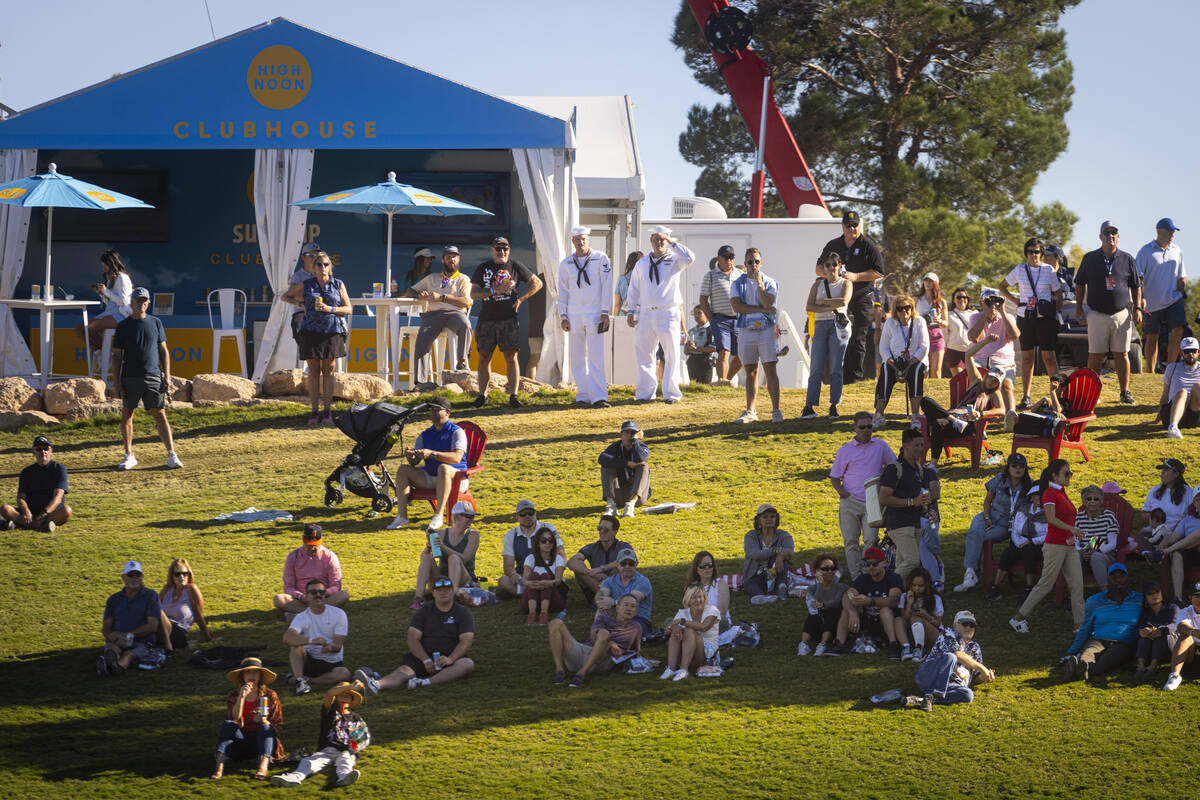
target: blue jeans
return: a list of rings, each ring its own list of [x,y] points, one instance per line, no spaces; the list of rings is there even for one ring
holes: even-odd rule
[[[831,319],[816,321],[810,347],[810,374],[807,391],[806,405],[815,407],[819,403],[823,374],[827,363],[829,365],[830,405],[838,405],[842,402],[843,382],[843,360],[847,345],[837,338],[835,322]]]
[[[979,513],[973,518],[966,535],[963,564],[965,569],[979,570],[984,542],[989,541],[1000,541],[1010,537],[1010,520],[1005,517],[993,515],[993,525],[989,526],[985,524],[983,513]]]
[[[219,733],[216,751],[219,755],[235,760],[273,755],[275,748],[274,730],[268,725],[264,725],[253,731],[245,731],[232,721],[226,720],[222,725]]]
[[[929,658],[923,661],[916,674],[915,681],[922,694],[934,694],[934,703],[942,705],[949,705],[957,703],[970,703],[973,699],[973,692],[969,686],[959,683],[954,676],[958,661],[954,653],[943,653],[935,657]]]

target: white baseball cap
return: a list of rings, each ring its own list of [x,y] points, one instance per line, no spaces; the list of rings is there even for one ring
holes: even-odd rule
[[[1194,337],[1186,337],[1181,340],[1180,347],[1181,351],[1194,350],[1200,350],[1200,340]]]
[[[122,575],[128,574],[131,572],[140,572],[145,573],[139,561],[131,560],[125,563],[122,571]]]

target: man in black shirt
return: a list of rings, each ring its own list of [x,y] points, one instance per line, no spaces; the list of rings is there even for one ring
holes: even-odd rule
[[[844,383],[849,384],[864,379],[864,363],[873,317],[872,289],[875,281],[883,277],[886,273],[881,252],[876,244],[861,232],[861,219],[857,212],[847,210],[842,217],[843,235],[827,242],[818,261],[823,261],[829,253],[838,253],[846,270],[845,278],[853,283],[853,289],[847,312],[852,321],[852,334],[844,356],[843,377]]]
[[[919,549],[922,521],[930,506],[938,500],[940,495],[940,484],[936,470],[922,464],[924,443],[921,431],[910,428],[903,432],[900,458],[883,468],[879,483],[879,501],[884,510],[884,525],[896,548],[896,571],[902,579],[907,579],[912,571],[921,566]]]
[[[22,470],[19,477],[16,507],[6,504],[0,506],[0,516],[5,520],[4,527],[10,530],[16,527],[29,528],[52,532],[70,518],[74,511],[65,502],[65,495],[68,490],[68,479],[65,467],[52,459],[52,447],[48,437],[40,435],[33,440],[33,453],[35,462]]]
[[[1119,230],[1107,219],[1100,228],[1101,248],[1084,254],[1075,277],[1076,293],[1076,320],[1080,325],[1085,323],[1084,304],[1089,308],[1086,317],[1088,333],[1088,367],[1098,374],[1106,354],[1112,352],[1120,389],[1120,402],[1128,404],[1135,403],[1129,388],[1130,364],[1128,354],[1135,324],[1141,323],[1140,296],[1140,281],[1133,255],[1118,249]]]
[[[520,262],[510,259],[510,243],[505,237],[499,236],[492,240],[492,259],[478,266],[472,278],[471,298],[482,301],[476,329],[476,346],[479,360],[477,371],[479,394],[473,406],[482,407],[487,404],[490,375],[490,362],[493,352],[498,348],[505,357],[510,405],[517,408],[524,405],[518,396],[519,376],[518,362],[519,338],[518,309],[522,303],[542,289],[542,281]],[[523,295],[517,292],[519,283],[526,283],[528,287]]]
[[[173,435],[165,411],[165,403],[170,397],[170,358],[163,326],[159,319],[148,314],[150,295],[145,287],[137,287],[132,294],[130,316],[118,323],[112,344],[113,355],[118,365],[117,396],[123,398],[123,414],[121,424],[125,456],[116,469],[129,471],[139,463],[133,453],[133,414],[140,402],[155,420],[159,435],[167,451],[166,468],[171,469],[182,467],[182,463],[174,450]]]

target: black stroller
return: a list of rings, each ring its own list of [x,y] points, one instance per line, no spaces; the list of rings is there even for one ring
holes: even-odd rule
[[[333,508],[342,503],[347,490],[357,495],[371,498],[372,509],[382,514],[393,510],[395,485],[383,461],[395,444],[400,441],[405,421],[415,413],[425,410],[429,405],[424,403],[408,408],[384,402],[372,404],[355,403],[336,419],[336,426],[355,442],[355,446],[336,469],[325,479],[325,507]],[[372,465],[378,466],[378,475],[373,471]]]

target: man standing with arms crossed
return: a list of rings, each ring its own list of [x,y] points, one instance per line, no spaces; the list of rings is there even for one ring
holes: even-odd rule
[[[643,401],[653,400],[657,392],[658,380],[655,371],[656,349],[661,345],[665,355],[662,388],[665,403],[672,404],[681,399],[682,393],[679,387],[682,295],[680,289],[680,273],[693,263],[695,257],[692,251],[672,238],[670,227],[654,226],[650,236],[651,251],[637,262],[630,277],[628,293],[628,324],[635,329],[635,356],[638,369],[635,388],[635,399]]]
[[[738,315],[736,324],[739,336],[739,355],[745,370],[746,409],[736,422],[746,424],[757,420],[756,405],[758,367],[761,362],[766,377],[768,392],[773,406],[772,422],[783,422],[783,416],[780,406],[780,389],[776,366],[778,358],[775,332],[778,284],[761,271],[762,255],[758,248],[751,247],[745,252],[746,272],[734,281],[731,293],[731,304]]]
[[[605,356],[606,334],[610,325],[610,309],[612,305],[612,268],[607,255],[590,249],[590,227],[578,226],[571,229],[571,240],[576,252],[564,259],[559,265],[557,307],[562,329],[569,333],[570,369],[577,387],[577,404],[601,408],[609,408]]]
[[[498,348],[505,358],[509,403],[513,408],[525,405],[518,397],[519,379],[518,359],[519,343],[518,309],[522,303],[542,289],[542,281],[520,262],[510,259],[510,244],[507,238],[499,236],[492,240],[492,259],[478,266],[472,278],[471,297],[482,302],[476,330],[476,346],[479,359],[477,373],[479,394],[473,405],[479,409],[487,404],[490,375],[490,362],[493,352]],[[518,295],[517,286],[523,282],[529,286],[525,293]]]
[[[843,538],[848,573],[851,579],[863,574],[861,539],[867,548],[877,546],[879,537],[878,529],[867,525],[865,482],[880,475],[886,465],[895,462],[896,456],[884,440],[872,437],[873,425],[871,412],[859,411],[854,416],[854,439],[838,448],[830,473],[832,486],[839,496],[838,522]]]
[[[718,385],[729,385],[740,369],[741,363],[738,354],[738,339],[735,324],[737,316],[730,301],[732,283],[745,272],[735,264],[736,255],[732,245],[722,245],[718,250],[716,267],[709,270],[701,280],[699,304],[711,323],[713,344],[716,348],[716,376]]]
[[[145,287],[139,287],[133,290],[130,316],[117,325],[111,349],[117,362],[116,374],[120,377],[116,383],[117,395],[123,399],[123,413],[121,423],[125,455],[117,470],[130,470],[139,463],[133,453],[133,415],[140,401],[155,419],[159,435],[167,451],[166,467],[170,469],[183,467],[182,462],[174,451],[172,431],[165,412],[165,403],[170,397],[170,359],[163,325],[159,319],[147,313],[151,295]]]
[[[876,244],[861,231],[861,218],[857,212],[845,211],[842,217],[843,235],[832,240],[825,245],[819,260],[823,262],[830,252],[837,252],[846,268],[846,280],[852,281],[853,289],[847,312],[852,322],[852,334],[845,353],[843,373],[844,383],[848,385],[865,378],[864,365],[868,339],[872,325],[874,308],[872,290],[875,281],[883,277],[886,272],[881,252]]]
[[[1118,249],[1119,230],[1107,219],[1100,227],[1101,248],[1083,255],[1075,280],[1077,289],[1076,322],[1085,324],[1084,305],[1088,307],[1086,322],[1088,333],[1088,367],[1099,374],[1105,355],[1111,351],[1118,378],[1121,403],[1133,404],[1134,400],[1129,388],[1130,367],[1128,354],[1135,325],[1141,321],[1141,284],[1134,259],[1130,254]]]
[[[1171,218],[1163,218],[1156,224],[1156,238],[1142,247],[1136,256],[1136,267],[1142,282],[1142,294],[1144,317],[1144,338],[1145,370],[1151,373],[1156,372],[1160,335],[1168,338],[1166,364],[1177,362],[1186,316],[1185,304],[1187,275],[1181,250],[1173,240],[1178,228]]]

